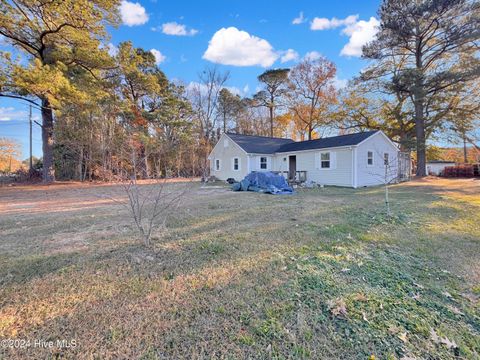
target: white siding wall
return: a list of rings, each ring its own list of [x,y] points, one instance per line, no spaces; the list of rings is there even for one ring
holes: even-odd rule
[[[355,151],[356,153],[356,171],[357,187],[370,186],[384,184],[385,178],[384,153],[388,153],[391,166],[388,176],[388,182],[398,175],[398,149],[388,141],[383,134],[377,133],[358,146]],[[371,167],[367,162],[367,157],[368,151],[373,152],[373,164]]]
[[[273,170],[276,171],[288,171],[289,169],[289,164],[288,155],[290,154],[278,154],[274,157],[273,162]]]
[[[437,175],[437,176],[448,166],[455,166],[456,164],[455,162],[449,163],[428,163],[426,164],[427,174],[432,175]]]
[[[383,184],[385,171],[383,154],[388,152],[394,175],[398,172],[398,149],[382,134],[376,134],[357,147],[337,148],[288,153],[275,154],[274,156],[257,154],[253,155],[248,155],[235,143],[228,136],[223,135],[211,153],[210,162],[211,174],[221,180],[232,178],[239,181],[252,171],[289,171],[289,155],[296,155],[296,171],[307,171],[307,181],[314,181],[319,184],[354,187],[370,186]],[[330,152],[331,169],[321,169],[320,164],[320,152]],[[367,151],[372,151],[374,155],[374,166],[367,166]],[[233,170],[233,158],[238,156],[241,168],[237,171]],[[267,170],[260,168],[260,157],[267,157]],[[216,158],[220,160],[220,171],[215,169]]]
[[[210,155],[210,174],[221,180],[225,180],[229,178],[233,178],[238,181],[242,180],[248,172],[248,163],[247,154],[235,143],[226,135],[222,135],[222,136]],[[239,158],[240,169],[237,171],[233,170],[233,160],[236,156]],[[220,159],[220,170],[216,171],[215,165],[216,159]]]
[[[251,155],[250,158],[250,171],[270,171],[274,170],[274,166],[273,162],[274,156],[268,155]],[[261,169],[260,166],[260,161],[261,157],[266,157],[267,159],[267,169]]]
[[[337,149],[313,150],[311,151],[297,152],[289,154],[277,154],[274,162],[275,166],[274,170],[279,171],[284,171],[288,170],[289,159],[288,158],[289,155],[296,155],[296,171],[307,171],[307,181],[314,181],[319,184],[328,185],[345,186],[352,187],[352,151],[348,148],[339,148]],[[331,165],[330,169],[324,169],[320,168],[320,152],[330,152],[330,159]],[[286,157],[286,161],[282,160]]]

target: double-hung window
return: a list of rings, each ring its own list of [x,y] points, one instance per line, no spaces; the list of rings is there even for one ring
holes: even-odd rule
[[[240,168],[239,158],[235,157],[234,159],[233,157],[233,169],[234,171],[238,171]]]
[[[330,169],[331,165],[330,152],[325,152],[320,154],[320,168],[323,169]]]
[[[215,169],[216,171],[220,171],[220,159],[215,159]]]
[[[384,165],[387,166],[389,165],[389,153],[384,153]]]
[[[267,157],[260,157],[260,169],[265,169],[266,171],[267,167]]]
[[[367,165],[369,166],[373,166],[373,151],[368,151],[367,154]]]

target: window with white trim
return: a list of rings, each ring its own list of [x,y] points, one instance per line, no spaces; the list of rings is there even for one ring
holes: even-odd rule
[[[389,153],[384,153],[384,165],[387,166],[389,165]]]
[[[330,152],[324,152],[320,154],[320,168],[323,169],[329,169],[331,166],[331,161]]]
[[[236,158],[233,158],[233,170],[236,171],[240,170],[240,159],[238,157],[234,157]]]
[[[216,171],[220,171],[220,159],[215,159],[215,169]]]
[[[368,151],[367,154],[367,165],[369,166],[373,166],[373,160],[374,162],[373,158],[374,154],[373,156],[373,151]]]
[[[260,157],[260,169],[267,169],[267,157]]]

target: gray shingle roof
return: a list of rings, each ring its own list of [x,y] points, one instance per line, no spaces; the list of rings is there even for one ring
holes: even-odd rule
[[[289,152],[337,147],[357,145],[361,142],[377,132],[378,131],[369,131],[367,132],[351,134],[306,141],[296,142],[291,139],[277,138],[227,133],[228,136],[234,141],[244,150],[248,153],[271,154],[278,152]]]
[[[248,153],[268,154],[272,154],[276,152],[281,146],[294,142],[292,139],[277,138],[269,137],[235,134],[231,133],[227,133],[228,136],[244,150]]]
[[[276,152],[287,152],[307,150],[329,148],[336,147],[349,146],[356,145],[363,141],[377,132],[378,131],[369,131],[367,132],[357,133],[324,138],[320,139],[297,142],[292,143],[281,146]]]

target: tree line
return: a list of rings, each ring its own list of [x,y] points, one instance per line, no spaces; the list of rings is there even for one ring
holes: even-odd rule
[[[464,0],[384,0],[379,10],[380,28],[376,38],[362,49],[369,65],[343,89],[335,87],[336,65],[324,57],[303,59],[291,69],[269,69],[257,76],[262,89],[250,97],[243,97],[228,89],[229,73],[213,65],[198,73],[198,80],[187,85],[169,80],[159,67],[153,54],[126,41],[112,54],[106,45],[108,37],[107,27],[119,25],[118,0],[94,0],[34,1],[18,0],[0,2],[0,34],[15,50],[1,52],[0,75],[0,96],[25,100],[40,109],[42,117],[43,180],[48,182],[58,178],[86,180],[133,176],[142,178],[180,176],[208,176],[208,155],[221,133],[229,131],[246,134],[294,137],[299,140],[315,139],[334,129],[341,133],[375,129],[382,130],[404,150],[416,152],[418,176],[425,175],[427,140],[442,137],[460,137],[464,143],[475,143],[479,109],[479,76],[478,41],[480,34],[479,2]]]

